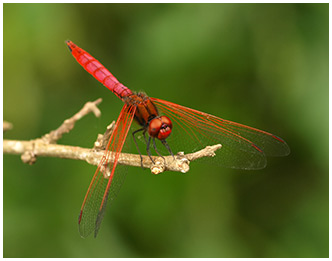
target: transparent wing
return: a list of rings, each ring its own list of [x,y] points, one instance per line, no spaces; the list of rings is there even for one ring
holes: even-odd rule
[[[230,121],[219,118],[215,116],[173,103],[155,98],[150,98],[157,107],[160,113],[166,115],[172,120],[173,124],[172,135],[166,140],[172,147],[174,143],[181,150],[187,153],[199,149],[203,148],[208,145],[222,144],[222,146],[218,161],[224,166],[232,168],[245,169],[260,169],[266,167],[266,156],[284,156],[288,155],[290,151],[288,146],[284,140],[270,133]]]
[[[105,211],[108,198],[112,200],[115,198],[124,180],[126,172],[118,170],[119,168],[115,171],[119,157],[128,133],[135,113],[136,107],[125,104],[122,109],[108,143],[107,147],[90,184],[82,205],[79,217],[79,231],[81,236],[85,238],[94,231],[94,235],[96,238]],[[111,158],[112,162],[108,163]]]

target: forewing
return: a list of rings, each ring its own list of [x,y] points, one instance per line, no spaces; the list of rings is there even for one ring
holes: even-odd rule
[[[266,167],[266,159],[265,155],[272,156],[284,156],[289,154],[289,148],[285,141],[275,135],[241,124],[219,118],[215,116],[173,103],[155,98],[151,98],[161,114],[168,116],[172,120],[173,124],[172,135],[166,140],[170,143],[179,143],[178,136],[186,140],[180,143],[183,144],[183,148],[178,148],[188,153],[198,149],[201,149],[208,145],[222,144],[222,148],[218,160],[223,166],[242,169],[260,169]]]
[[[115,198],[124,180],[126,172],[116,170],[118,159],[124,144],[135,113],[136,107],[127,105],[125,104],[122,109],[118,118],[104,154],[93,177],[83,202],[79,218],[79,227],[80,235],[85,238],[94,231],[95,238],[97,234],[105,211],[108,198],[112,200]],[[112,159],[110,163],[108,163],[110,159]]]

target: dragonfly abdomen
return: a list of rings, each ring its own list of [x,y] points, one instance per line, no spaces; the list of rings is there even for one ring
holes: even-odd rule
[[[94,58],[88,53],[76,45],[72,42],[68,40],[67,42],[66,42],[72,54],[79,64],[88,72],[93,76],[106,87],[110,90],[117,96],[121,99],[132,94],[132,91],[118,81],[99,61]]]

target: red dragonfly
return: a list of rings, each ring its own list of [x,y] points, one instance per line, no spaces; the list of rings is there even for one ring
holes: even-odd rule
[[[133,120],[135,120],[141,127],[132,133],[137,148],[140,153],[135,137],[135,133],[142,132],[146,143],[148,156],[152,159],[150,149],[151,144],[159,156],[156,144],[157,138],[170,154],[173,155],[171,148],[166,140],[174,138],[182,132],[181,138],[186,137],[182,151],[188,147],[190,153],[195,149],[200,149],[207,145],[222,144],[222,150],[217,160],[225,167],[244,169],[260,169],[266,167],[266,156],[285,156],[290,153],[290,149],[284,140],[270,133],[224,119],[170,102],[156,98],[149,97],[143,92],[135,93],[121,83],[98,61],[85,51],[70,41],[66,41],[69,49],[80,65],[124,102],[124,104],[111,135],[104,155],[93,177],[83,202],[79,217],[79,229],[81,237],[86,237],[94,231],[94,236],[97,236],[104,214],[108,198],[114,199],[123,181],[123,174],[116,170],[118,160]],[[106,179],[104,174],[106,165],[110,156],[115,160],[108,164],[110,175]]]

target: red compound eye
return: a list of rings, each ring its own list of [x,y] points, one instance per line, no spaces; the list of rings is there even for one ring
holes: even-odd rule
[[[151,121],[150,121],[148,129],[148,132],[150,136],[158,138],[159,140],[163,140],[167,138],[171,133],[172,129],[172,123],[170,119],[166,116],[163,116],[152,119]]]

